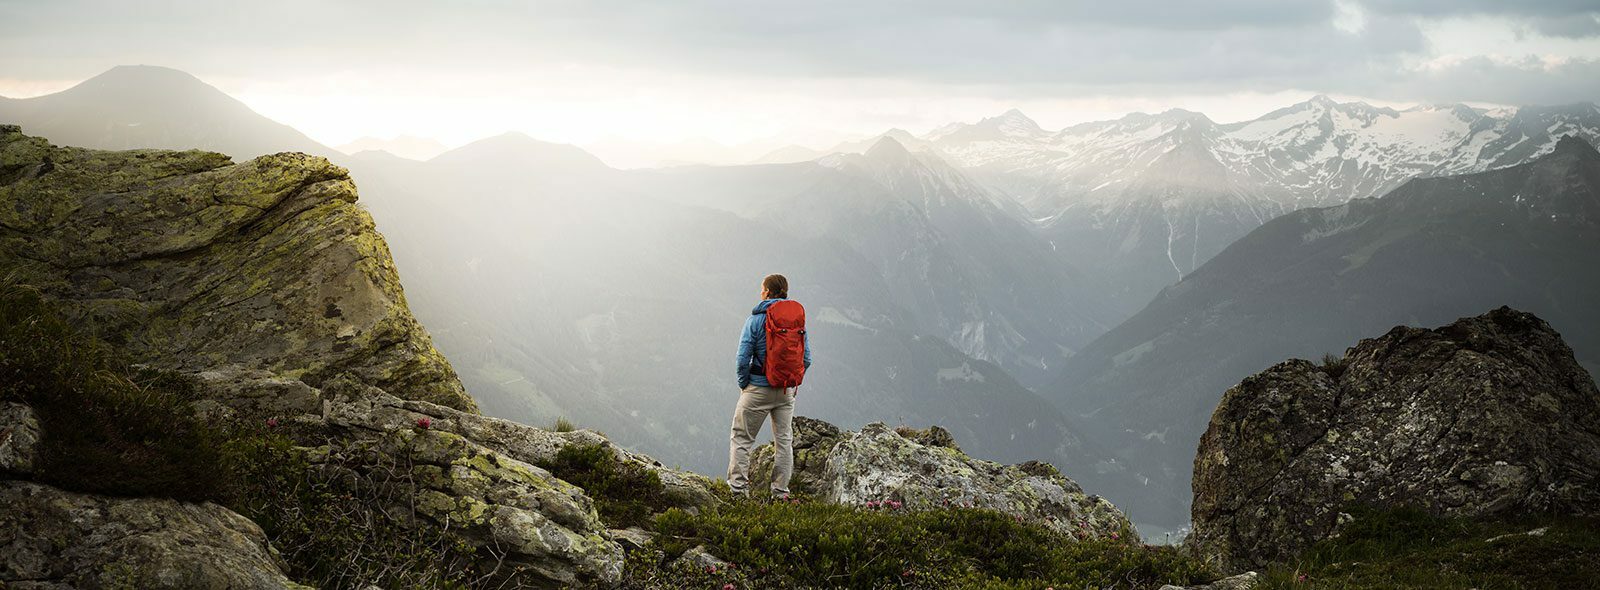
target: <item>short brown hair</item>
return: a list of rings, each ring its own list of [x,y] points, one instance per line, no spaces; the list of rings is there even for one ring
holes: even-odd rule
[[[762,285],[771,298],[785,299],[788,295],[788,281],[782,274],[772,274],[767,276],[763,280]]]

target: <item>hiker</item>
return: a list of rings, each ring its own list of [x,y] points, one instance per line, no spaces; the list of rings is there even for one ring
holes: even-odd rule
[[[730,443],[730,458],[727,481],[735,495],[749,497],[749,454],[764,420],[771,417],[775,451],[771,490],[775,497],[787,496],[793,467],[792,420],[795,399],[805,371],[811,364],[811,352],[805,328],[805,311],[799,303],[788,299],[788,281],[783,275],[775,274],[763,278],[761,290],[762,301],[754,308],[743,329],[737,353],[737,383],[741,391],[733,416]]]

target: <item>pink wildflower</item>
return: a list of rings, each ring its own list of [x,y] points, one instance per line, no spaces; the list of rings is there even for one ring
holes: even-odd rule
[[[715,574],[717,570],[716,567],[712,566],[707,566],[706,571],[709,574]]]
[[[424,417],[417,419],[416,424],[419,428],[424,429],[429,429],[432,423],[431,419],[427,417]]]
[[[1297,582],[1305,582],[1307,578],[1308,577],[1304,574],[1302,573],[1297,575],[1297,579],[1296,577]]]
[[[1110,538],[1114,540],[1118,540],[1120,537],[1118,533],[1114,532],[1110,534]]]
[[[735,590],[735,585],[731,583],[727,583],[722,587],[723,589],[724,590]]]
[[[268,428],[275,428],[280,424],[276,418],[268,418],[265,423]]]

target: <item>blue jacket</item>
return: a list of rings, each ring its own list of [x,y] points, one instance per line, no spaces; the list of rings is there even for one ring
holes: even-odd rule
[[[758,359],[764,361],[766,357],[766,343],[764,327],[766,309],[775,302],[782,299],[768,299],[762,301],[753,309],[744,326],[739,344],[737,358],[737,382],[740,390],[751,384],[770,388],[770,384],[764,374],[752,374],[750,365]],[[803,337],[803,364],[808,370],[812,363],[808,332]]]

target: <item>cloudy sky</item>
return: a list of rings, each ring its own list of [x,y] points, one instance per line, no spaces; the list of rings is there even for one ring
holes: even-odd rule
[[[1600,0],[1248,0],[1172,1],[728,0],[515,2],[490,0],[424,2],[411,0],[251,2],[0,0],[0,95],[18,97],[57,91],[121,63],[163,65],[185,70],[325,143],[340,144],[363,135],[415,134],[457,144],[512,128],[546,139],[594,145],[618,138],[636,142],[808,143],[816,146],[897,126],[919,133],[949,121],[973,121],[1017,106],[1048,128],[1175,106],[1200,111],[1221,122],[1246,119],[1319,93],[1395,107],[1417,103],[1550,104],[1600,100]]]

